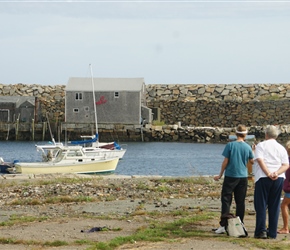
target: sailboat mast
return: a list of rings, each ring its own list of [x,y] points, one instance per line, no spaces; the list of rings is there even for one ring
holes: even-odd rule
[[[91,64],[90,63],[91,78],[92,83],[93,95],[94,108],[95,124],[96,132],[96,136],[98,136],[98,130],[97,115],[96,104],[95,95],[94,82],[92,68]]]

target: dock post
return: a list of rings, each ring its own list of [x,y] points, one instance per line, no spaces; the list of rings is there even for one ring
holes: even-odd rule
[[[16,142],[18,140],[18,136],[19,124],[19,116],[16,121],[16,125],[15,136]]]
[[[46,122],[43,122],[43,130],[42,141],[44,141],[45,135],[46,126]]]
[[[34,141],[35,136],[34,132],[35,134],[34,125],[34,119],[32,119],[32,129],[31,127],[32,131],[32,141]]]

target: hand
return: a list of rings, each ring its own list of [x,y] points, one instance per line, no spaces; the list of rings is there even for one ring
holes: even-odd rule
[[[219,181],[220,177],[221,176],[214,176],[214,180],[217,181]]]
[[[277,180],[278,179],[278,175],[277,172],[274,172],[270,173],[268,177],[273,180]]]

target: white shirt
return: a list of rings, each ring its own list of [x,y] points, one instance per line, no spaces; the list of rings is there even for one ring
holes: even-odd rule
[[[255,182],[257,182],[260,178],[267,177],[266,175],[260,167],[257,161],[258,157],[259,158],[263,159],[268,169],[271,173],[277,171],[282,165],[283,164],[287,164],[289,163],[288,156],[286,149],[274,139],[270,139],[259,143],[256,147],[255,154],[254,162],[253,166],[253,170],[255,178]],[[285,173],[281,173],[278,177],[282,177],[285,178]]]

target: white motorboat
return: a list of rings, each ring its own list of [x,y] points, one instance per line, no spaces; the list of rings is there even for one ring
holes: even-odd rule
[[[45,155],[54,154],[55,158],[54,159],[47,156],[46,161],[40,162],[17,162],[14,164],[16,173],[29,174],[37,174],[60,173],[76,173],[85,174],[106,173],[110,173],[116,170],[119,158],[110,156],[109,151],[107,154],[96,150],[83,150],[86,148],[79,146],[43,145],[45,146],[37,146],[38,149],[42,151],[43,155],[45,151],[49,152]]]

